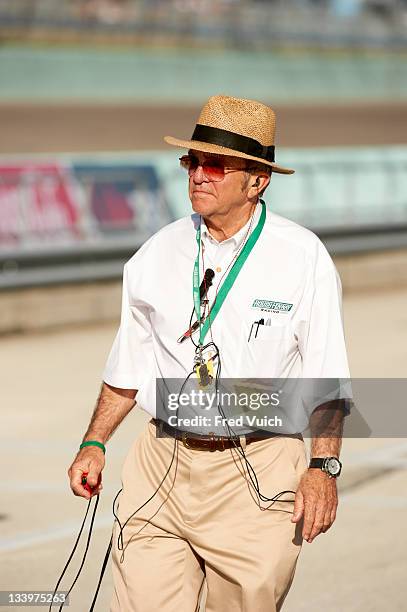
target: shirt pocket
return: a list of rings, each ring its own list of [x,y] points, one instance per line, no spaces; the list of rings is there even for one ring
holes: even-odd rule
[[[257,324],[253,327],[250,339],[246,344],[245,349],[242,353],[241,358],[240,370],[245,372],[246,376],[252,378],[267,378],[278,377],[284,369],[286,361],[290,352],[290,348],[294,340],[292,329],[290,324],[287,322],[283,324],[261,325],[257,328]]]
[[[280,339],[287,336],[290,332],[290,326],[286,324],[282,325],[260,325],[257,332],[257,337],[254,329],[253,331],[251,341],[256,342],[278,341]]]

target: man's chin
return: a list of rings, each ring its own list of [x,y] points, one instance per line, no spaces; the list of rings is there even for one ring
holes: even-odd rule
[[[210,194],[202,193],[194,193],[191,198],[192,207],[194,211],[200,214],[209,213],[213,208],[214,202],[214,198]]]

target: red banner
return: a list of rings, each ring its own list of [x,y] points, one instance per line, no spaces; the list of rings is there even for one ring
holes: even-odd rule
[[[102,242],[108,238],[116,239],[126,234],[132,237],[139,231],[143,236],[150,235],[173,218],[164,199],[154,163],[149,162],[108,163],[97,159],[84,163],[74,159],[67,161],[65,157],[61,162],[43,163],[32,161],[0,165],[0,250],[25,250],[74,245],[82,243]]]
[[[39,164],[30,163],[21,165],[0,165],[0,243],[3,247],[8,246],[15,246],[23,242],[27,244],[38,243],[42,244],[66,239],[73,240],[79,238],[80,232],[78,223],[80,218],[78,203],[75,198],[75,189],[69,173],[57,164]]]

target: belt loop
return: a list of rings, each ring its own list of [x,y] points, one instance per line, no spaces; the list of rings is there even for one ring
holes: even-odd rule
[[[240,445],[243,451],[247,450],[246,449],[246,436],[244,435],[239,435]]]
[[[217,449],[217,443],[214,432],[209,432],[210,440],[210,446],[209,448],[210,452],[215,452]]]

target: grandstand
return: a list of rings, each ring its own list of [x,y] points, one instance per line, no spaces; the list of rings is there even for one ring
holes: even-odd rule
[[[274,48],[361,49],[405,49],[407,4],[404,0],[61,0],[57,3],[52,0],[2,0],[0,4],[1,32],[2,40],[28,39],[33,41],[44,40],[71,42],[117,43],[158,45],[228,47],[244,49]]]

